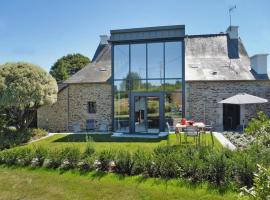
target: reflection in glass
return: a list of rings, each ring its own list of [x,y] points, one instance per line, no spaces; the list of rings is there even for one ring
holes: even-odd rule
[[[129,69],[129,45],[115,45],[114,48],[114,79],[123,79],[128,75]]]
[[[165,121],[168,122],[171,127],[175,127],[176,123],[180,122],[182,118],[182,93],[178,92],[175,92],[171,93],[166,93],[165,96]]]
[[[148,96],[147,99],[147,128],[148,133],[158,133],[160,128],[160,109],[159,111],[160,105],[159,106],[160,101],[160,98],[158,97],[154,97]]]
[[[182,91],[182,80],[180,79],[166,79],[165,82],[165,90],[168,91],[173,91],[178,92]]]
[[[135,119],[134,124],[135,128],[135,132],[144,133],[159,133],[160,123],[160,115],[159,104],[160,100],[159,97],[151,96],[146,97],[144,96],[135,96],[135,111],[134,109],[135,115]]]
[[[131,129],[137,132],[145,132],[150,133],[159,132],[161,122],[160,117],[165,117],[165,122],[167,122],[173,127],[181,120],[182,116],[182,41],[169,41],[167,42],[158,42],[122,44],[114,44],[114,81],[114,131],[127,133]],[[133,110],[130,110],[129,103],[130,102],[129,95],[134,95],[137,91],[137,95],[142,92],[142,96],[135,96],[132,102],[135,100],[135,105],[132,105]],[[165,99],[164,105],[160,105],[160,99],[158,95],[164,95]],[[134,117],[134,121],[130,121],[130,113]],[[156,96],[152,94],[159,94]],[[164,130],[162,126],[162,131]]]
[[[121,80],[117,81],[114,81],[114,91],[117,92],[127,92],[129,87],[128,82],[127,80]]]
[[[136,96],[134,100],[135,100],[135,110],[134,108],[135,115],[135,119],[134,123],[135,128],[135,132],[141,132],[139,133],[146,132],[147,132],[147,106],[146,97],[142,96]]]
[[[157,78],[161,79],[164,78],[164,66],[163,47],[163,43],[149,43],[147,47],[148,54],[147,52],[148,60],[148,78]]]
[[[133,91],[137,91],[136,92],[142,91],[140,92],[146,91],[146,80],[134,79],[133,78],[130,82],[131,86],[130,87],[132,88],[129,88]]]
[[[129,132],[129,107],[128,94],[126,93],[119,92],[114,94],[114,121],[115,131],[120,132]]]
[[[132,44],[130,48],[132,49],[130,51],[131,55],[130,57],[131,61],[131,72],[133,72],[137,73],[140,77],[142,79],[146,79],[146,44]]]
[[[153,91],[157,92],[159,91],[163,91],[164,81],[164,79],[161,79],[157,80],[148,80],[148,91],[153,92]]]
[[[166,42],[165,45],[165,78],[182,78],[182,43],[180,42]]]

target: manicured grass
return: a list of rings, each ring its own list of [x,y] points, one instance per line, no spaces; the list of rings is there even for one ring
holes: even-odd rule
[[[78,134],[68,135],[62,134],[58,134],[48,138],[28,145],[29,146],[43,146],[46,148],[62,148],[68,146],[73,146],[78,147],[82,150],[86,147],[87,141],[91,140],[94,147],[95,147],[96,151],[100,151],[106,149],[116,150],[123,149],[131,151],[135,151],[138,149],[142,149],[147,151],[151,151],[156,147],[162,145],[194,145],[193,138],[188,138],[188,143],[185,143],[182,135],[182,144],[180,144],[175,135],[170,135],[167,137],[155,139],[143,138],[119,138],[113,137],[109,134],[90,134],[92,135]],[[211,145],[211,138],[208,134],[202,137],[201,145]],[[221,148],[221,144],[216,140],[214,138],[214,148]]]
[[[224,200],[237,199],[237,194],[228,192],[222,195],[220,195],[217,191],[210,189],[205,185],[195,186],[190,186],[176,180],[164,181],[166,180],[148,178],[146,179],[138,176],[134,177],[125,177],[113,174],[106,174],[98,172],[93,172],[83,175],[70,171],[63,174],[59,173],[59,171],[50,171],[43,169],[37,169],[33,170],[25,168],[10,168],[0,167],[0,200],[13,200],[22,199],[41,200],[45,199],[48,200],[87,200],[98,199],[121,200],[127,199],[131,200],[144,199],[152,200],[151,199],[159,200],[170,199],[170,200],[177,199],[190,200],[199,199],[210,200],[214,199],[219,200]]]

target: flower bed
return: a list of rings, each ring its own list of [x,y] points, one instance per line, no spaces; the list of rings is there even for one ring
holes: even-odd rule
[[[234,144],[237,148],[237,149],[241,149],[245,148],[249,145],[254,141],[254,137],[245,133],[233,132],[223,132],[223,135]]]

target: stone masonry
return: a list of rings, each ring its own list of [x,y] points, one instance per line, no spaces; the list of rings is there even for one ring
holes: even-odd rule
[[[49,131],[50,132],[67,132],[68,130],[68,90],[66,87],[65,89],[59,92],[58,95],[57,102],[50,106],[44,106],[38,109],[37,114],[37,126],[44,129]]]
[[[251,81],[188,81],[186,84],[186,116],[195,120],[196,121],[204,121],[208,124],[212,123],[216,130],[223,130],[223,105],[218,103],[220,101],[227,98],[239,93],[246,93],[264,98],[270,100],[270,81],[257,81],[253,80]],[[266,104],[248,105],[244,105],[243,108],[245,108],[244,116],[242,116],[246,122],[255,116],[256,112],[261,110],[270,115],[270,103],[264,103]]]
[[[52,132],[61,132],[85,130],[86,126],[86,120],[91,119],[95,120],[95,130],[99,130],[101,126],[105,124],[108,128],[108,130],[111,130],[112,118],[111,91],[111,85],[104,83],[99,84],[89,83],[83,84],[71,84],[66,88],[58,94],[58,101],[51,106],[44,106],[38,110],[38,127],[46,129]],[[96,102],[96,113],[92,114],[88,112],[88,102]]]

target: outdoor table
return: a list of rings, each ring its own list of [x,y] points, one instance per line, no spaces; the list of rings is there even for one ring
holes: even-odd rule
[[[195,122],[191,125],[184,124],[186,125],[184,125],[180,123],[177,123],[175,127],[175,133],[178,139],[179,135],[177,134],[180,134],[184,128],[186,128],[188,126],[192,126],[196,127],[200,130],[202,130],[199,132],[199,136],[200,134],[201,131],[205,131],[203,130],[206,128],[208,128],[208,126],[207,126],[202,122]],[[214,144],[213,137],[211,129],[210,131],[212,142],[212,144]],[[181,141],[181,134],[180,136],[180,143]],[[199,137],[200,139],[200,135]]]

